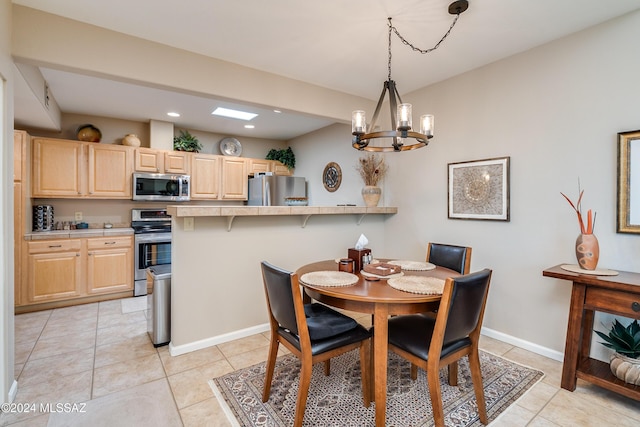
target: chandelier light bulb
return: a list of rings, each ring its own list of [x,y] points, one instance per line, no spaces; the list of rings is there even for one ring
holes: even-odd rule
[[[397,130],[402,131],[406,131],[411,130],[412,126],[412,105],[408,103],[398,104],[397,111]]]
[[[366,116],[365,111],[361,110],[357,110],[352,112],[352,134],[356,135],[357,134],[362,134],[366,133]]]
[[[432,115],[422,115],[420,119],[420,133],[425,135],[429,137],[433,136],[434,124],[434,116]]]

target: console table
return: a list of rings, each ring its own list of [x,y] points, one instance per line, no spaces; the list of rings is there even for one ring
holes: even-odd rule
[[[619,271],[617,276],[602,276],[574,273],[563,269],[558,265],[543,271],[543,276],[573,281],[561,384],[562,388],[571,391],[575,391],[577,378],[581,379],[631,398],[640,401],[640,387],[626,383],[613,375],[608,364],[589,357],[595,310],[640,320],[640,273]]]

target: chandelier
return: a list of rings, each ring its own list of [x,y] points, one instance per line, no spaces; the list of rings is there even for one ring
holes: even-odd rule
[[[412,130],[412,104],[403,103],[397,90],[395,82],[391,78],[391,46],[392,32],[396,34],[404,44],[410,47],[415,51],[425,54],[437,49],[451,32],[461,13],[468,9],[468,0],[457,0],[449,5],[448,11],[451,15],[456,15],[449,29],[433,48],[423,50],[414,46],[404,38],[392,24],[392,18],[388,17],[388,78],[385,82],[367,133],[366,115],[363,110],[357,110],[352,112],[352,145],[355,149],[378,152],[404,151],[425,147],[433,136],[434,116],[427,114],[420,117],[418,132]],[[385,95],[388,91],[389,97],[389,105],[392,124],[396,124],[396,130],[376,131],[375,126]],[[374,146],[369,144],[372,140],[378,138],[391,138],[391,146]],[[413,138],[417,142],[407,145],[404,141],[408,138]]]

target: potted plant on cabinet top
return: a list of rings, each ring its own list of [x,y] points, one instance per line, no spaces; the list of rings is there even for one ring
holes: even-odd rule
[[[174,150],[178,151],[195,152],[199,152],[202,148],[202,147],[197,138],[185,130],[181,130],[179,136],[175,136],[173,142],[173,146]]]
[[[295,168],[295,156],[290,146],[286,149],[280,149],[282,150],[272,149],[270,150],[265,158],[267,160],[273,160],[280,161],[284,165],[290,170]]]
[[[610,356],[610,367],[613,374],[618,378],[628,383],[636,385],[640,385],[640,325],[636,319],[625,328],[616,318],[607,336],[600,331],[595,331],[605,342],[600,343],[607,347],[612,349],[616,352]]]

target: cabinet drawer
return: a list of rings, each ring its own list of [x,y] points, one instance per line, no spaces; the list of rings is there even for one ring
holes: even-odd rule
[[[88,239],[87,244],[88,250],[107,249],[116,248],[124,248],[131,247],[133,240],[129,235],[124,237],[115,237],[93,238]]]
[[[624,316],[634,318],[640,318],[640,294],[636,294],[627,292],[623,292],[606,289],[587,287],[585,302],[585,308],[600,311],[605,311]]]
[[[34,241],[28,242],[28,254],[47,253],[57,252],[80,251],[81,249],[81,240],[73,239],[67,239],[63,240],[52,240]]]

